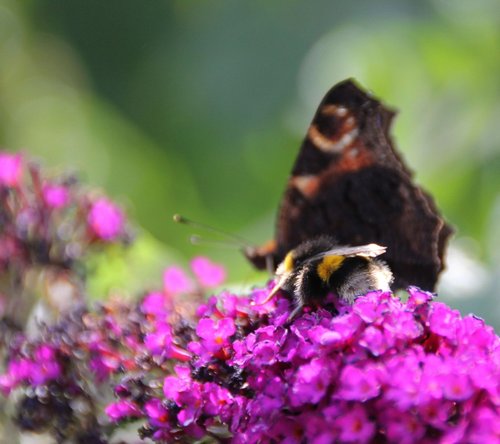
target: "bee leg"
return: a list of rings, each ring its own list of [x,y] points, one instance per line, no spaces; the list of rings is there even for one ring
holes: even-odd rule
[[[303,306],[301,305],[299,305],[294,308],[294,309],[290,314],[287,319],[286,324],[287,325],[291,323],[299,313],[303,310]]]

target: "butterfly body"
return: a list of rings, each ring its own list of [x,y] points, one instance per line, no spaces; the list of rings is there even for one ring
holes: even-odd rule
[[[371,270],[382,267],[383,274],[390,268],[394,277],[384,280],[392,283],[393,290],[413,285],[429,290],[434,290],[438,276],[444,265],[444,250],[452,229],[441,217],[431,196],[413,182],[412,174],[394,147],[389,134],[389,129],[394,113],[357,86],[352,80],[346,80],[333,87],[322,100],[309,128],[291,173],[278,214],[275,239],[262,247],[245,250],[246,257],[259,268],[271,265],[280,281],[280,268],[291,252],[298,256],[320,246],[316,239],[335,239],[335,248],[344,245],[364,246],[373,243],[387,247],[387,251],[381,255],[382,261],[361,256],[347,261],[332,276],[340,277],[340,270],[348,276],[353,276],[359,291],[350,291],[335,282],[325,282],[325,287],[335,291],[348,300],[374,286]],[[287,283],[282,288],[294,294],[294,298],[307,303],[307,297],[297,295],[297,291],[288,287],[310,288],[302,282],[316,286],[321,279],[315,259],[303,262],[290,276],[295,284]],[[359,268],[368,272],[360,273]]]

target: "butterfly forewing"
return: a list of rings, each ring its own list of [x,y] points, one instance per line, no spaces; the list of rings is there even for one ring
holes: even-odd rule
[[[361,89],[351,79],[334,86],[323,99],[309,128],[292,171],[278,214],[273,262],[277,265],[289,251],[301,243],[322,235],[334,236],[340,245],[360,245],[374,243],[386,246],[388,251],[382,257],[390,266],[395,276],[394,287],[399,288],[414,285],[433,290],[439,273],[442,269],[444,249],[452,230],[442,219],[432,198],[412,181],[412,175],[395,149],[389,135],[389,129],[394,113]],[[251,262],[259,263],[256,255]]]

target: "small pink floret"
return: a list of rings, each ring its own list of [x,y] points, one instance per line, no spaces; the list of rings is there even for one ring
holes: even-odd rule
[[[46,204],[50,207],[56,209],[64,207],[69,203],[69,193],[67,188],[63,186],[59,185],[52,185],[48,184],[43,187],[43,198]]]
[[[191,267],[196,277],[200,284],[204,287],[215,287],[222,284],[226,277],[226,272],[224,267],[211,261],[207,258],[199,256],[195,258],[191,261]]]
[[[126,418],[141,417],[141,411],[137,405],[133,402],[128,400],[121,400],[108,405],[105,409],[105,412],[112,421],[118,421]]]
[[[95,234],[101,239],[106,241],[110,241],[116,238],[124,232],[124,217],[122,212],[116,205],[106,198],[100,198],[92,204],[88,217],[88,223]]]
[[[19,154],[12,154],[3,152],[5,153],[0,153],[0,184],[7,186],[13,187],[19,185],[21,179],[22,173],[22,156]]]
[[[192,292],[194,290],[194,286],[191,280],[187,275],[181,267],[173,266],[168,268],[164,271],[163,278],[164,288],[165,292],[169,295],[175,295],[179,294]]]

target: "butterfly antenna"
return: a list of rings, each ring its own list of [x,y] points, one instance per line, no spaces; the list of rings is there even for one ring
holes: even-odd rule
[[[240,248],[249,248],[250,244],[248,241],[238,235],[232,234],[202,223],[194,221],[178,214],[175,214],[173,217],[174,222],[184,224],[196,228],[202,229],[209,232],[225,237],[227,239],[222,241],[214,240],[208,240],[204,239],[200,236],[194,234],[191,238],[191,242],[194,244],[204,244],[209,243],[230,246],[236,246]]]
[[[196,245],[212,246],[219,247],[225,247],[233,249],[236,248],[242,248],[241,243],[236,241],[232,239],[208,239],[196,234],[192,234],[189,239],[191,244]]]

